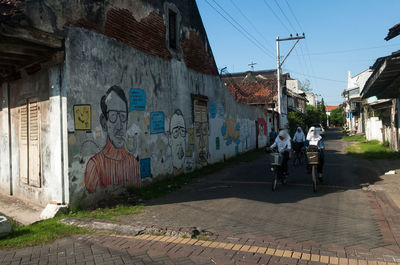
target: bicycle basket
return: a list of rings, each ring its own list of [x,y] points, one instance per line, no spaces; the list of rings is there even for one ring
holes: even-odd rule
[[[319,162],[319,152],[308,152],[306,153],[307,155],[307,159],[309,164],[318,164]]]
[[[271,153],[270,155],[270,159],[271,165],[281,165],[282,163],[282,155],[279,153]]]

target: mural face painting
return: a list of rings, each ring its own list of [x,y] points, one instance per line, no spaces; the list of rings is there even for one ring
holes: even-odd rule
[[[141,186],[140,169],[140,164],[135,157],[128,152],[125,147],[125,142],[128,120],[128,103],[124,92],[119,86],[112,86],[101,99],[100,103],[102,112],[100,118],[100,122],[103,130],[107,135],[106,145],[103,149],[89,160],[86,166],[84,181],[86,189],[90,193],[94,193],[100,188],[104,188],[110,185],[117,184],[122,185],[137,186]]]
[[[183,167],[185,158],[186,142],[186,134],[187,132],[184,119],[182,112],[178,108],[172,116],[170,121],[169,134],[169,142],[171,147],[173,162],[173,167],[175,175],[183,173]]]

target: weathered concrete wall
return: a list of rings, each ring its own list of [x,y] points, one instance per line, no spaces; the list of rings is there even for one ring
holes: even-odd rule
[[[1,86],[0,95],[1,102],[0,103],[0,158],[1,156],[0,163],[0,193],[9,195],[11,193],[10,188],[10,171],[9,135],[8,116],[9,110],[8,105],[9,107],[8,100],[8,84],[4,82]]]
[[[1,178],[0,187],[1,191],[6,194],[10,194],[10,178],[12,182],[12,194],[17,197],[41,205],[45,205],[51,201],[62,203],[63,202],[69,202],[63,198],[62,179],[62,158],[63,154],[61,146],[61,127],[60,88],[64,85],[61,81],[63,78],[63,67],[60,66],[38,72],[33,75],[27,75],[18,80],[2,86],[2,98],[4,103],[0,116],[1,127],[0,130],[1,144],[0,148],[1,164],[0,174]],[[29,99],[38,102],[39,110],[38,116],[39,136],[38,141],[39,147],[37,155],[34,156],[21,153],[20,144],[20,130],[21,108],[27,101]],[[28,160],[28,163],[34,164],[38,166],[39,173],[31,176],[31,183],[24,183],[21,178],[20,165],[20,160]],[[11,151],[8,147],[9,143],[8,130],[9,126],[7,105],[10,105],[11,123]],[[7,102],[7,86],[10,85],[10,103]],[[10,177],[9,150],[11,153],[12,175]],[[41,180],[33,185],[33,178]],[[36,158],[37,163],[33,162]]]
[[[269,121],[261,109],[237,104],[218,76],[202,74],[189,69],[184,62],[173,59],[169,61],[155,56],[148,55],[132,47],[100,34],[78,28],[71,28],[66,39],[66,78],[68,101],[68,138],[70,191],[72,203],[84,202],[88,203],[126,184],[139,186],[144,179],[151,180],[164,174],[178,174],[191,171],[208,163],[213,163],[254,148],[259,137],[259,147],[266,144],[268,130],[263,130]],[[122,95],[115,92],[106,93],[113,85],[122,88]],[[256,136],[256,121],[263,124],[260,134]],[[101,100],[104,95],[103,105],[107,108],[104,114],[101,106]],[[205,102],[204,107],[199,106]]]
[[[377,140],[381,142],[383,141],[382,128],[382,121],[377,117],[371,117],[366,120],[365,132],[367,141],[368,140]]]

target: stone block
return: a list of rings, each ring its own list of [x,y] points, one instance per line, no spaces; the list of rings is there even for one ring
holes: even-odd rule
[[[0,216],[0,238],[4,237],[11,233],[11,226],[9,221],[8,221],[6,217],[2,216]]]
[[[45,219],[49,219],[54,217],[58,214],[62,213],[66,213],[68,210],[67,206],[66,205],[48,204],[47,205],[40,215],[40,219],[45,220]]]

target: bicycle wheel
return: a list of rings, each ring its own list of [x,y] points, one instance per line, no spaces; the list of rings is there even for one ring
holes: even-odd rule
[[[273,176],[272,185],[272,191],[275,191],[277,186],[278,178],[278,170],[279,169],[275,168]]]
[[[312,165],[312,180],[313,192],[316,192],[317,190],[317,167],[316,165]]]

